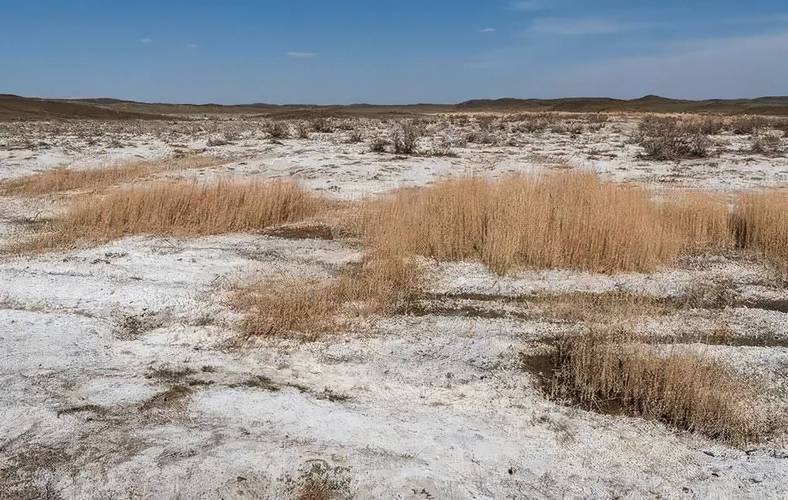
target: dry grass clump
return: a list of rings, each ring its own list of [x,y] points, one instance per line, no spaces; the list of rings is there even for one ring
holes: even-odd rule
[[[697,354],[674,352],[641,343],[635,335],[616,329],[602,329],[585,335],[570,337],[559,343],[555,359],[555,370],[548,389],[554,398],[573,401],[591,409],[625,413],[659,420],[677,428],[700,433],[735,444],[742,444],[760,439],[767,427],[762,410],[757,405],[758,389],[753,383],[736,376],[727,368],[719,363],[703,359]]]
[[[218,234],[260,230],[273,225],[299,221],[316,214],[327,203],[288,181],[257,182],[253,181],[223,181],[213,184],[203,184],[188,181],[168,182],[160,181],[151,184],[120,189],[103,196],[90,197],[76,201],[64,215],[54,221],[48,231],[35,235],[28,241],[18,245],[17,251],[40,251],[69,246],[82,240],[104,241],[132,234],[163,234],[180,236]]]
[[[362,218],[360,231],[377,247],[400,253],[412,253],[447,261],[477,259],[489,265],[495,272],[503,274],[518,266],[545,268],[570,268],[602,272],[651,270],[717,233],[718,213],[711,210],[711,220],[706,220],[705,212],[686,217],[684,224],[665,219],[666,210],[651,201],[649,193],[643,188],[603,182],[595,174],[575,171],[543,176],[516,176],[497,181],[475,178],[443,181],[425,189],[400,190],[386,199],[369,202]]]
[[[265,280],[248,286],[241,287],[232,295],[231,302],[235,309],[244,313],[241,329],[248,336],[295,336],[310,340],[349,325],[353,318],[362,317],[372,314],[386,314],[407,309],[421,293],[424,280],[418,264],[412,259],[391,255],[372,255],[356,266],[351,266],[342,271],[339,276],[327,279],[291,278]]]
[[[788,274],[788,192],[783,190],[765,192],[742,195],[739,199],[735,215],[734,229],[737,242],[740,247],[754,249],[762,253],[775,264],[784,274]]]
[[[700,125],[692,121],[684,121],[671,117],[646,116],[640,123],[634,139],[643,149],[643,155],[648,158],[656,160],[676,160],[688,158],[703,158],[709,156],[712,143],[708,136],[702,129]]]
[[[100,189],[117,184],[147,177],[161,172],[214,166],[221,163],[220,159],[209,156],[192,155],[182,157],[148,161],[133,161],[102,168],[84,169],[60,168],[51,169],[41,173],[13,179],[0,183],[0,193],[7,195],[35,196],[84,189]]]
[[[674,232],[680,235],[683,242],[684,251],[697,251],[709,249],[717,249],[733,246],[734,238],[730,228],[730,222],[731,212],[727,200],[721,195],[699,192],[683,192],[672,196],[660,206],[664,223]]]

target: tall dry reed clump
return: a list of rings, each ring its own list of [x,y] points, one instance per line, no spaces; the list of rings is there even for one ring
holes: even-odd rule
[[[568,399],[590,408],[621,412],[660,420],[678,428],[700,433],[735,444],[742,444],[756,440],[765,433],[769,425],[769,418],[757,403],[758,391],[754,384],[736,376],[724,365],[703,359],[698,355],[690,353],[675,353],[640,343],[636,336],[616,329],[604,329],[585,335],[570,337],[559,344],[553,377],[545,387],[553,397],[564,400]]]
[[[788,190],[748,194],[741,196],[737,204],[734,227],[737,243],[740,247],[753,249],[762,253],[778,267],[783,274],[788,274]]]
[[[222,160],[209,156],[190,155],[182,157],[152,160],[124,162],[106,167],[89,169],[56,168],[39,173],[10,180],[0,183],[0,193],[10,195],[34,196],[83,189],[97,189],[150,176],[160,172],[209,167],[219,164]]]
[[[22,244],[20,250],[41,250],[63,246],[85,239],[101,241],[134,234],[162,234],[182,236],[216,234],[259,230],[273,225],[298,221],[315,214],[328,203],[302,189],[292,182],[222,181],[210,185],[189,181],[167,182],[161,181],[146,185],[120,189],[103,196],[85,198],[74,203],[66,213],[52,224],[51,231],[36,235],[29,241]]]
[[[398,253],[413,253],[442,260],[479,259],[501,275],[518,266],[545,268],[570,268],[603,272],[626,271],[649,271],[684,252],[712,242],[722,244],[728,236],[724,229],[728,215],[720,206],[698,209],[700,202],[675,205],[671,201],[661,204],[653,202],[649,192],[643,188],[601,181],[595,174],[587,172],[569,172],[542,176],[516,176],[497,181],[475,178],[445,181],[428,188],[401,190],[389,197],[369,202],[361,217],[360,230],[376,248]]]

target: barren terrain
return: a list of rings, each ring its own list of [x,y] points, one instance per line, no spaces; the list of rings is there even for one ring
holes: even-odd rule
[[[733,207],[739,194],[769,190],[784,196],[788,184],[787,123],[777,117],[744,124],[742,117],[710,117],[730,122],[703,132],[703,150],[661,159],[647,154],[642,114],[451,113],[422,115],[408,120],[362,116],[273,121],[251,115],[193,116],[172,120],[0,122],[0,384],[0,498],[31,498],[784,498],[788,496],[788,449],[784,416],[788,407],[788,286],[778,256],[736,245],[683,253],[648,270],[621,271],[521,265],[499,274],[476,258],[442,258],[414,251],[424,282],[409,306],[366,310],[352,301],[360,312],[337,328],[305,337],[292,332],[274,335],[249,334],[234,295],[245,286],[270,279],[325,280],[365,261],[370,245],[344,226],[356,203],[403,188],[425,188],[450,178],[506,179],[513,174],[558,175],[568,172],[594,172],[601,181],[643,187],[654,199],[704,192]],[[547,395],[543,386],[550,364],[539,357],[561,337],[582,334],[587,326],[620,322],[671,354],[690,353],[756,385],[755,406],[765,425],[757,438],[736,442],[659,419]],[[65,244],[20,245],[69,215],[69,206],[156,182],[173,185],[177,182],[292,181],[331,208],[246,231],[135,231],[97,236],[85,229]],[[24,181],[65,167],[82,172],[135,165],[139,166],[107,178],[32,191]],[[616,294],[655,304],[633,313],[582,299]],[[411,126],[418,129],[414,150],[396,150]],[[676,120],[703,120],[709,117],[682,114]]]

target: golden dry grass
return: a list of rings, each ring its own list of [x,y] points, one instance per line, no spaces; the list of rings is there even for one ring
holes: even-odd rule
[[[679,235],[682,242],[682,251],[690,251],[716,249],[733,246],[734,240],[730,225],[731,213],[728,202],[722,195],[699,192],[684,192],[671,195],[668,200],[661,205],[662,219],[664,224],[673,232]]]
[[[117,184],[148,177],[160,172],[209,167],[219,164],[221,160],[209,156],[191,155],[184,157],[145,161],[131,161],[105,167],[88,169],[56,168],[37,174],[13,179],[0,183],[0,193],[7,195],[36,196],[75,190],[100,189]]]
[[[365,235],[373,247],[399,253],[413,253],[442,260],[478,259],[502,275],[515,267],[566,268],[603,272],[654,270],[658,265],[667,263],[682,253],[701,246],[723,246],[731,239],[726,229],[727,217],[723,203],[703,204],[711,199],[694,198],[688,201],[655,203],[645,188],[601,181],[594,173],[575,171],[541,176],[516,176],[497,181],[475,178],[444,181],[428,188],[401,190],[386,198],[368,202],[360,222],[360,232]]]
[[[575,401],[588,408],[626,413],[656,419],[678,428],[700,433],[735,444],[741,444],[758,440],[768,429],[768,420],[757,402],[759,389],[753,382],[740,378],[723,365],[687,352],[672,352],[670,348],[649,346],[639,342],[635,335],[615,329],[602,329],[585,335],[568,338],[559,345],[556,368],[550,389],[555,398]]]
[[[166,182],[162,181],[115,190],[103,196],[89,197],[78,200],[45,230],[16,245],[12,250],[33,252],[66,247],[80,241],[106,241],[123,236],[141,234],[188,236],[257,231],[274,225],[299,221],[318,213],[327,203],[288,181],[275,181],[267,182],[227,180],[211,184],[205,184],[189,181]]]
[[[240,329],[248,336],[293,336],[309,340],[350,325],[353,319],[373,314],[384,314],[406,308],[420,293],[424,280],[417,263],[410,259],[389,255],[372,255],[358,265],[348,267],[336,277],[321,279],[299,278],[275,278],[240,287],[231,295],[230,302],[234,309],[244,314]]]
[[[740,197],[737,207],[735,228],[736,236],[739,246],[756,250],[762,253],[778,267],[783,274],[788,274],[788,191],[779,190],[765,192],[746,194]]]

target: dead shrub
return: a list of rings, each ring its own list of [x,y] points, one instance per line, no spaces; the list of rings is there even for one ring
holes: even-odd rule
[[[413,253],[442,260],[479,259],[501,275],[518,266],[545,268],[569,268],[606,272],[634,270],[647,271],[669,261],[698,242],[718,233],[698,223],[679,224],[665,220],[663,209],[651,201],[649,193],[643,188],[603,182],[594,174],[586,172],[565,172],[551,175],[510,177],[497,181],[475,178],[443,181],[427,188],[401,190],[385,198],[366,203],[359,229],[375,247],[398,253]],[[717,224],[717,213],[713,212],[714,217],[707,224]]]
[[[363,142],[364,138],[362,131],[356,129],[352,129],[349,133],[347,137],[347,143],[352,144]]]
[[[301,121],[296,123],[296,133],[298,138],[303,139],[309,139],[310,135],[310,126],[308,122]]]
[[[286,139],[290,137],[290,129],[288,123],[276,121],[269,123],[266,127],[266,131],[271,139]]]
[[[739,135],[751,135],[767,127],[769,123],[767,119],[761,116],[749,115],[734,117],[730,122],[729,127],[732,133]]]
[[[161,172],[210,167],[220,164],[221,160],[212,156],[189,155],[183,157],[144,161],[130,161],[106,167],[87,169],[55,168],[41,173],[9,180],[0,183],[0,194],[9,195],[36,196],[85,189],[101,189],[112,185],[148,177]]]
[[[676,118],[647,116],[640,122],[638,130],[634,138],[636,143],[642,147],[644,157],[656,160],[675,160],[691,158],[703,158],[709,156],[712,143],[708,136],[696,125],[691,122],[683,122]]]
[[[782,144],[782,139],[779,133],[772,132],[770,133],[758,133],[753,136],[750,148],[750,153],[759,154],[767,156],[778,156],[782,153],[781,142]]]
[[[383,138],[377,137],[370,142],[369,147],[370,151],[376,153],[386,153],[386,147],[388,146],[389,142]]]
[[[440,138],[433,141],[431,148],[427,154],[434,157],[456,157],[457,155],[452,149],[450,141],[445,138]]]
[[[312,132],[313,131],[317,133],[332,133],[334,129],[332,122],[328,118],[320,117],[312,120],[311,121]]]
[[[394,153],[400,155],[411,155],[416,153],[418,140],[422,133],[419,127],[413,122],[403,122],[394,128],[391,141],[393,145]]]
[[[592,331],[588,334],[568,337],[559,342],[553,361],[553,370],[544,387],[553,399],[576,403],[588,409],[627,414],[655,419],[677,428],[699,433],[734,444],[743,444],[760,439],[768,429],[768,420],[757,403],[759,388],[753,383],[736,376],[725,366],[688,352],[675,352],[662,346],[651,346],[641,343],[637,336],[620,329],[606,328]]]

